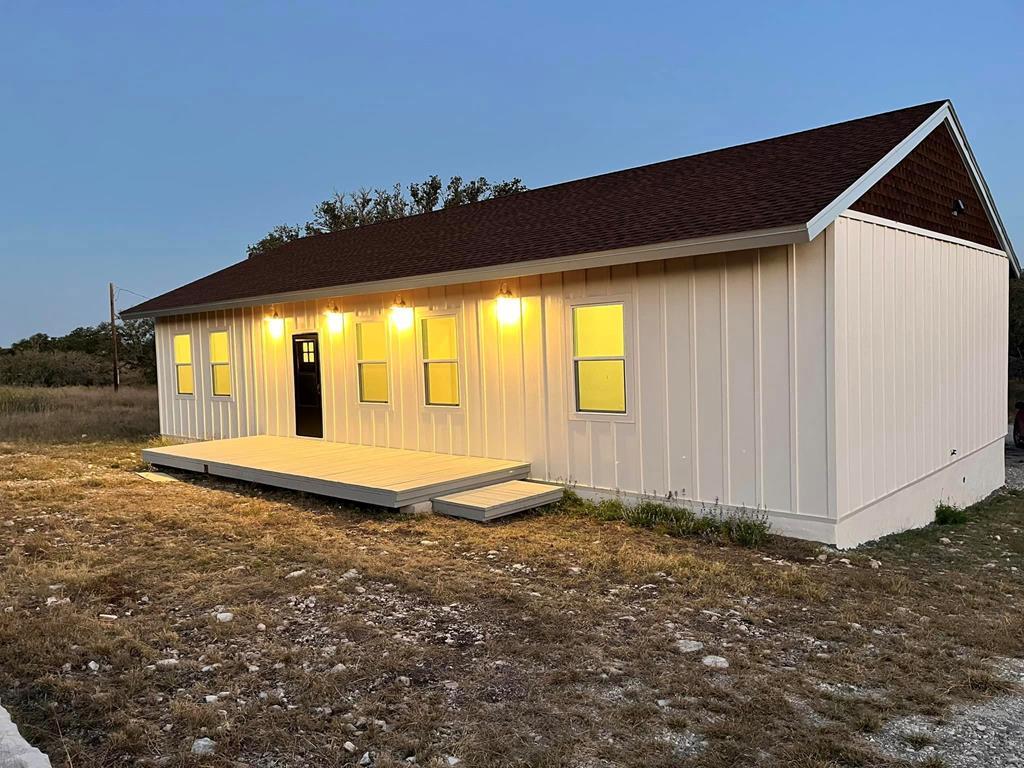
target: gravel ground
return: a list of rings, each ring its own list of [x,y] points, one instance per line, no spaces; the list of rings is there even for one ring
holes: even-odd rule
[[[974,768],[978,766],[1024,766],[1024,693],[995,697],[982,705],[960,708],[941,720],[917,716],[896,721],[870,740],[883,752],[893,757],[918,762],[938,756],[949,768]],[[1006,484],[1009,488],[1024,489],[1024,451],[1015,447],[1008,435],[1006,447]],[[1005,660],[1002,667],[1006,677],[1024,690],[1024,660]]]
[[[1024,489],[1024,451],[1015,447],[1012,442],[1012,438],[1008,437],[1006,447],[1006,486],[1013,489]]]
[[[993,698],[984,704],[960,708],[940,720],[918,716],[898,720],[869,740],[881,751],[893,757],[905,759],[914,763],[938,756],[948,768],[975,768],[981,766],[1024,766],[1024,695],[1016,694]],[[1024,684],[1024,660],[1004,660],[1002,667],[1006,677],[1020,686]]]

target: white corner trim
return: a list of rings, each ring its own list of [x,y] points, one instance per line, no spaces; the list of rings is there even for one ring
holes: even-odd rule
[[[232,300],[185,306],[143,313],[122,312],[121,317],[126,318],[174,316],[241,307],[396,291],[408,291],[418,288],[496,280],[690,256],[767,247],[808,241],[806,226],[797,225],[720,235],[633,247],[512,263],[508,264],[341,285],[298,291],[269,294]]]
[[[1007,254],[1001,250],[960,238],[878,216],[849,209],[842,213],[840,217],[878,225],[937,240],[960,245],[1002,257],[1007,259]]]

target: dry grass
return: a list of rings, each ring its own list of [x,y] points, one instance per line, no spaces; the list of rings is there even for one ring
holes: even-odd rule
[[[1024,652],[1019,567],[1024,566],[1024,497],[1008,494],[972,510],[967,525],[893,537],[872,550],[818,560],[813,545],[778,539],[757,550],[720,546],[563,514],[527,515],[489,526],[434,516],[408,518],[205,477],[169,486],[137,478],[139,443],[101,443],[70,446],[4,445],[0,455],[0,696],[28,737],[64,766],[192,765],[191,740],[205,734],[218,743],[208,765],[294,766],[355,764],[367,750],[377,766],[444,764],[450,754],[467,766],[891,765],[859,738],[898,714],[941,712],[953,702],[988,696],[1008,686],[992,672],[988,659]],[[678,638],[697,639],[730,662],[729,670],[715,671],[674,647]],[[166,671],[152,666],[167,657],[180,662]],[[218,610],[235,614],[230,624],[216,621]]]
[[[152,387],[123,388],[116,394],[105,388],[73,387],[52,388],[0,386],[0,441],[66,441],[140,438],[159,432],[156,389]]]

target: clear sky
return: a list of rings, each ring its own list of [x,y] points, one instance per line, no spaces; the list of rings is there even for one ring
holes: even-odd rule
[[[0,345],[39,331],[55,334],[105,319],[107,280],[150,297],[245,257],[245,247],[277,223],[305,221],[315,203],[337,191],[419,180],[432,173],[496,179],[519,176],[532,188],[942,98],[952,98],[1018,251],[1024,251],[1024,2],[689,3],[513,2],[502,3],[244,2],[0,2]],[[120,308],[137,302],[135,295],[120,294]]]

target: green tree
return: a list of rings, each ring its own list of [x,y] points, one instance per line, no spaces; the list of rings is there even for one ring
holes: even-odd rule
[[[264,253],[297,238],[301,237],[302,233],[299,226],[292,226],[284,224],[275,227],[266,235],[258,241],[248,247],[248,255],[251,257]]]
[[[1011,277],[1009,281],[1009,306],[1008,351],[1010,356],[1020,359],[1024,359],[1024,278],[1015,279]]]
[[[40,333],[13,343],[8,349],[0,348],[0,383],[46,386],[61,386],[71,384],[92,385],[110,383],[112,360],[110,322],[102,322],[95,326],[78,327],[63,336],[53,337]],[[138,319],[118,322],[118,359],[123,383],[156,383],[156,360],[153,320]]]
[[[406,216],[431,212],[440,208],[447,209],[492,198],[517,193],[527,189],[519,178],[492,183],[483,177],[467,181],[453,175],[445,185],[437,175],[431,175],[422,182],[408,184],[408,194],[404,193],[401,185],[397,183],[390,188],[360,189],[350,193],[338,193],[314,206],[312,219],[301,225],[279,225],[258,241],[248,246],[248,257],[261,255],[300,237],[338,231],[402,218]]]

